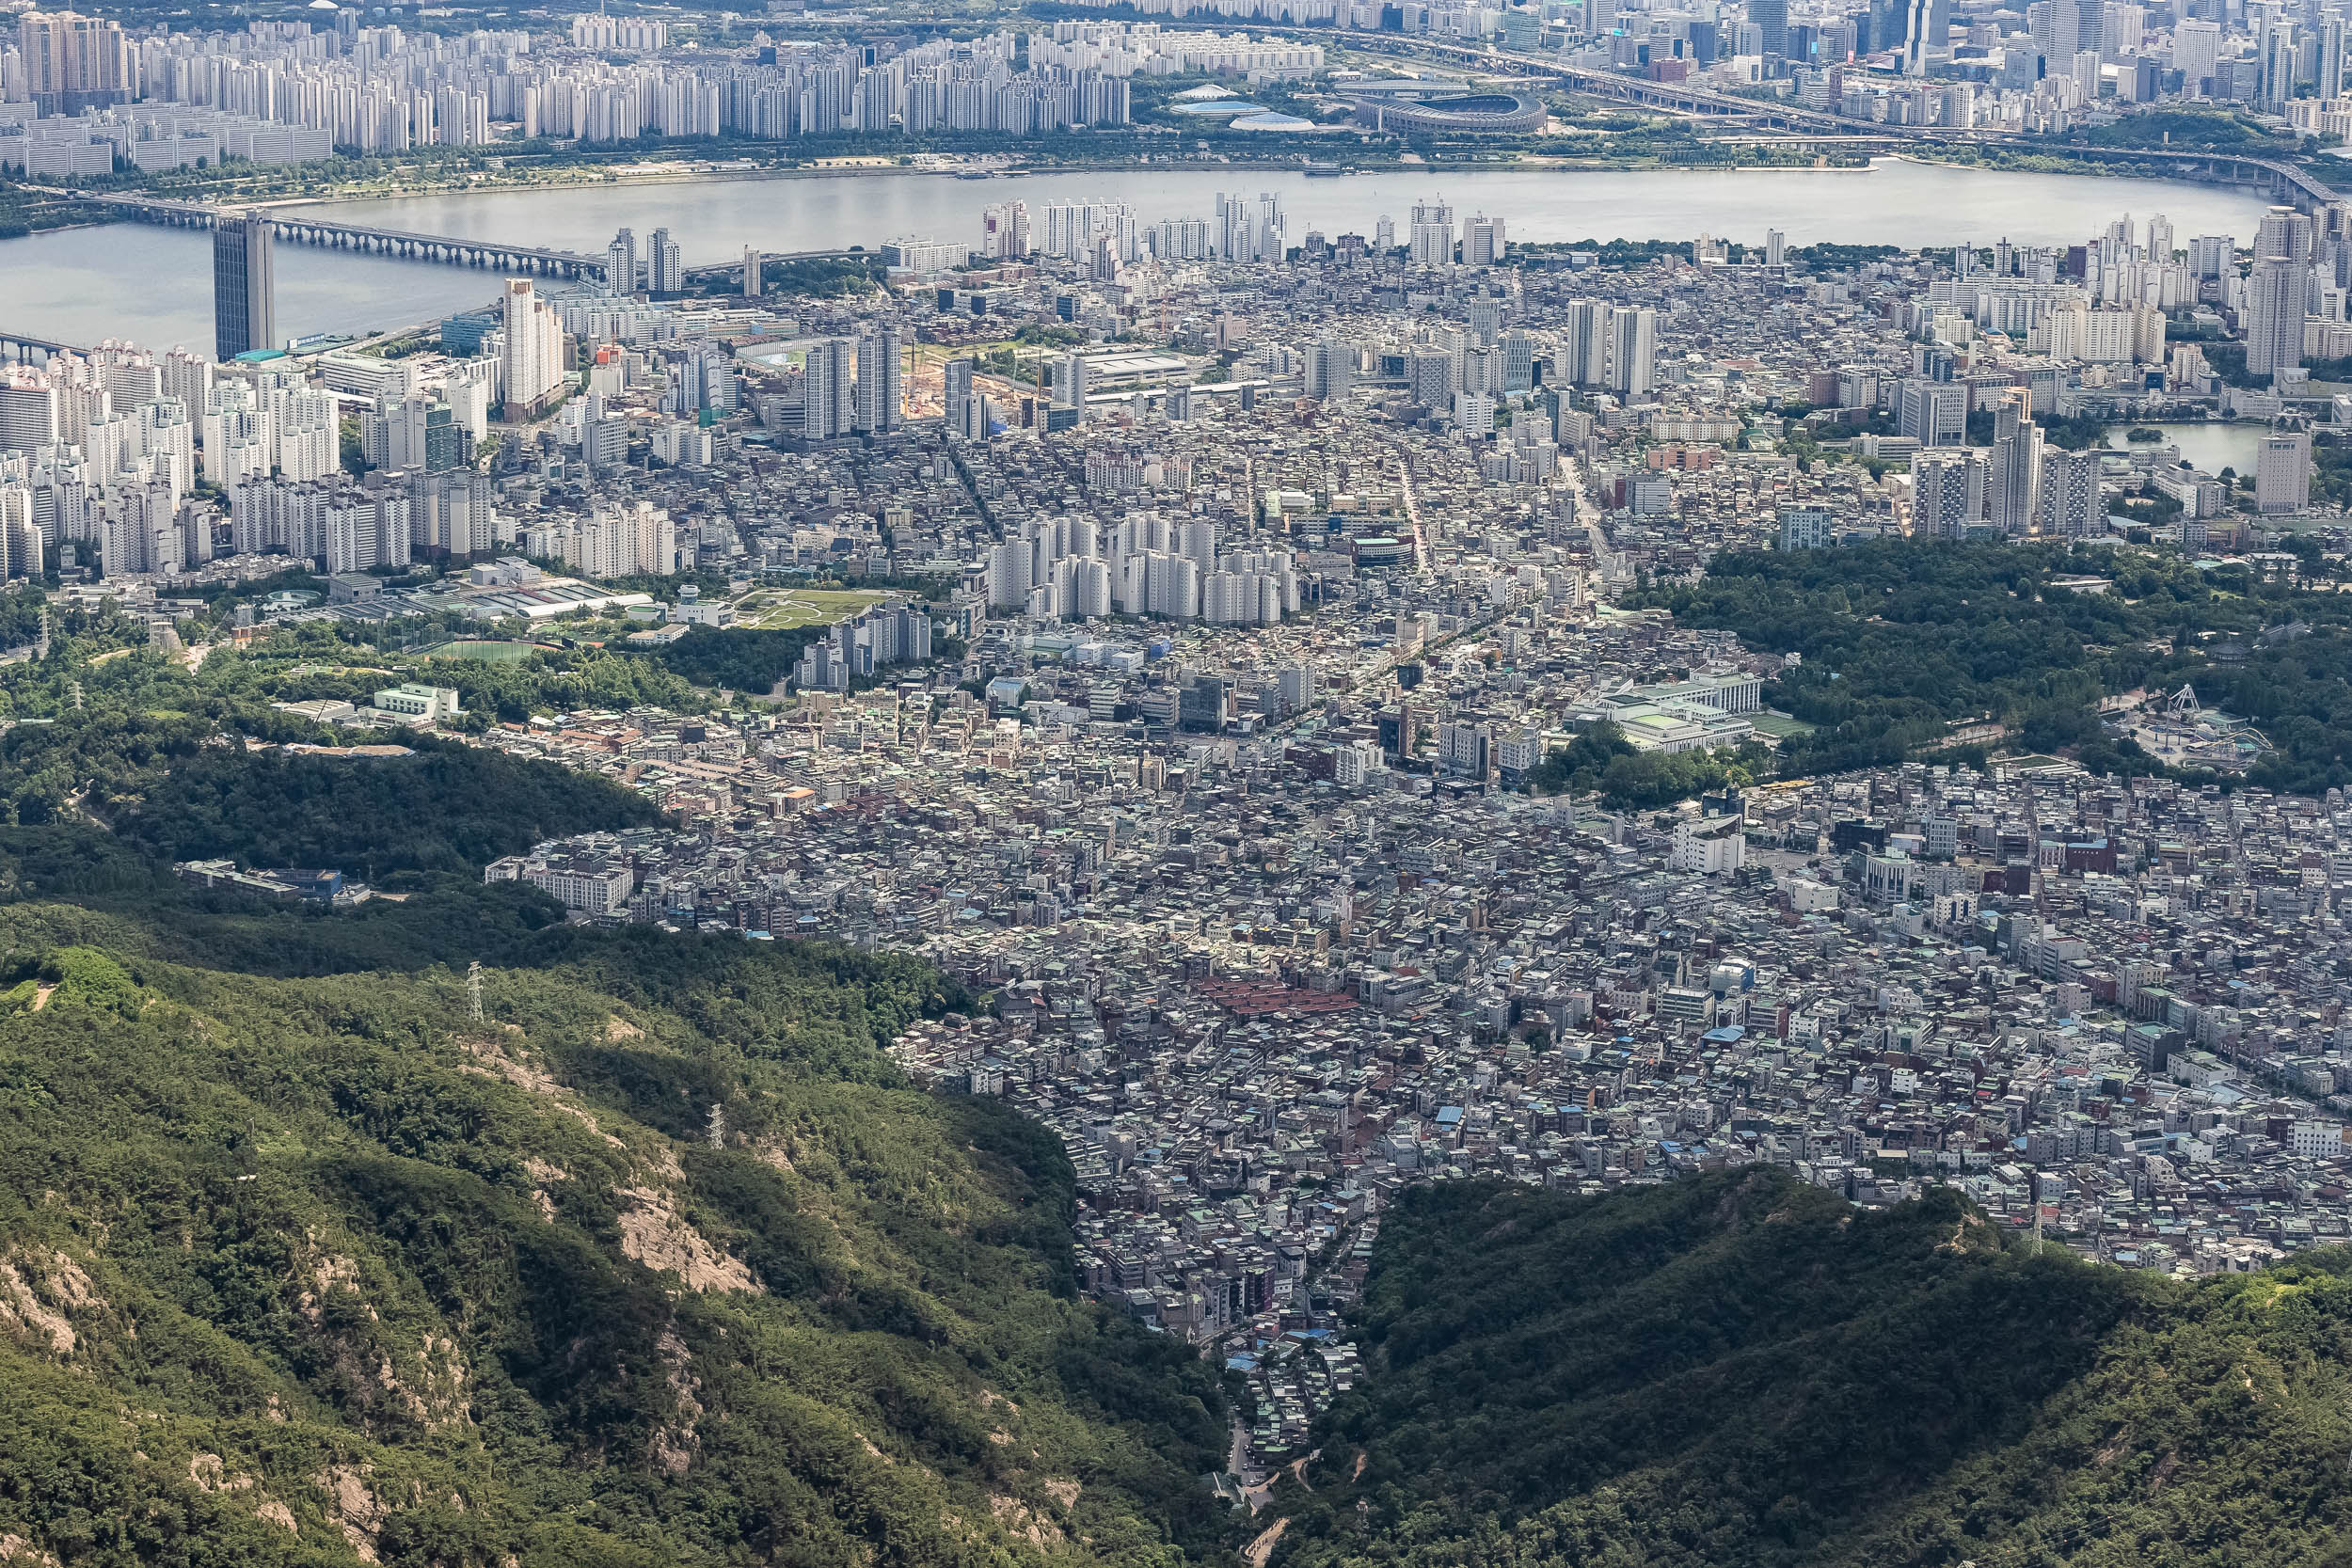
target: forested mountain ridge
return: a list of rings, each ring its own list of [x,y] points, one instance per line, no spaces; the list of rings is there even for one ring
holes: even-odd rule
[[[1320,1425],[1321,1457],[1299,1484],[1279,1481],[1274,1568],[1384,1564],[1697,1568],[2085,1568],[2145,1564],[2230,1568],[2351,1563],[2352,1252],[2327,1248],[2261,1275],[2180,1282],[2012,1246],[1948,1190],[1887,1212],[1863,1212],[1777,1172],[1758,1168],[1584,1199],[1482,1181],[1413,1189],[1384,1220],[1361,1311],[1366,1376]]]
[[[202,950],[231,920],[173,933],[61,905],[0,909],[0,1560],[56,1563],[540,1565],[1175,1562],[1185,1541],[1215,1556],[1225,1522],[1197,1478],[1222,1451],[1221,1397],[1202,1363],[1071,1293],[1068,1168],[1055,1141],[991,1103],[925,1096],[899,1085],[872,1037],[941,1001],[918,964],[715,939],[622,940],[552,927],[536,939],[535,967],[489,971],[478,1023],[456,968],[264,980]]]

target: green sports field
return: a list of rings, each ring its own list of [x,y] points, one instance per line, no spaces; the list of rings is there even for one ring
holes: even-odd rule
[[[744,628],[787,630],[809,626],[830,626],[854,616],[892,596],[876,591],[798,589],[755,593],[739,605],[735,625]]]

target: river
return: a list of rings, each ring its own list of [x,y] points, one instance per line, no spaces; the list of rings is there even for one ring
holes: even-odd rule
[[[1389,172],[1327,179],[1263,169],[1078,171],[968,182],[940,175],[859,175],[510,190],[337,204],[331,211],[371,225],[596,253],[624,224],[641,236],[666,225],[691,265],[734,261],[749,244],[778,251],[882,242],[902,235],[977,240],[980,208],[1000,201],[1130,200],[1145,218],[1212,214],[1218,191],[1280,195],[1294,241],[1310,230],[1367,232],[1384,212],[1403,228],[1414,201],[1446,197],[1463,219],[1481,212],[1502,216],[1517,242],[1692,238],[1703,231],[1757,245],[1776,226],[1794,246],[1822,241],[1901,245],[2081,243],[2118,215],[2168,215],[2178,240],[2217,231],[2250,240],[2265,203],[2243,191],[2184,182],[2004,172],[1883,159],[1865,170]],[[155,348],[211,344],[209,238],[197,231],[119,225],[0,241],[0,327],[81,344],[115,336]],[[492,273],[282,245],[278,249],[279,330],[286,335],[398,326],[491,301],[498,289]]]

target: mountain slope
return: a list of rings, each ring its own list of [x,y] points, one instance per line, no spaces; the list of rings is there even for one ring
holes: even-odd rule
[[[1757,1169],[1585,1200],[1484,1182],[1410,1192],[1383,1225],[1363,1307],[1368,1376],[1327,1418],[1309,1491],[1285,1485],[1278,1564],[1646,1564],[1667,1568],[2174,1563],[2253,1565],[2352,1560],[2338,1544],[2352,1516],[2345,1397],[2352,1392],[2352,1255],[2330,1249],[2267,1275],[2184,1284],[2011,1248],[1957,1196],[1944,1192],[1885,1212],[1863,1212],[1776,1172]]]
[[[1195,1478],[1222,1451],[1221,1398],[1200,1362],[1070,1296],[1067,1167],[1055,1143],[995,1107],[902,1089],[871,1040],[926,1004],[917,965],[731,942],[548,930],[539,966],[489,972],[485,1022],[470,1021],[463,977],[447,968],[275,981],[187,960],[192,938],[62,906],[24,905],[0,918],[0,1561],[571,1566],[575,1564],[1176,1561],[1186,1539],[1213,1547],[1223,1523]]]

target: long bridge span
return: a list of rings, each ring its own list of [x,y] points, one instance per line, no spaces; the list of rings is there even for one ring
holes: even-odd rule
[[[548,276],[577,279],[604,277],[606,258],[489,240],[461,238],[342,222],[299,211],[262,209],[280,241],[329,248],[499,271],[512,275]],[[245,209],[129,195],[84,194],[78,199],[113,210],[118,215],[170,227],[213,230],[223,216],[240,217]]]
[[[437,263],[473,267],[515,275],[607,280],[607,257],[491,240],[455,237],[351,223],[316,215],[305,209],[249,209],[132,195],[77,193],[75,198],[130,219],[170,227],[213,230],[223,217],[237,218],[249,210],[260,210],[273,226],[277,238],[284,242]],[[763,261],[845,260],[875,253],[854,245],[786,252],[760,252]],[[739,261],[688,268],[689,278],[716,281],[739,270]]]
[[[72,344],[29,335],[0,327],[0,363],[31,363],[38,356],[41,358],[62,353],[87,354],[90,350],[81,345]]]

